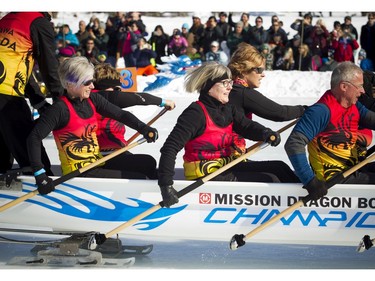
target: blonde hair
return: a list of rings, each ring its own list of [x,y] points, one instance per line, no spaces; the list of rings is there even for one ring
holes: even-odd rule
[[[87,58],[82,56],[75,56],[77,57],[72,57],[65,60],[59,65],[58,72],[60,81],[62,85],[66,90],[68,84],[75,84],[78,86],[88,80],[93,79],[94,71],[94,65],[90,62],[89,62]]]
[[[186,91],[192,93],[196,91],[199,92],[209,83],[214,80],[218,79],[224,76],[228,77],[230,79],[232,75],[228,67],[224,65],[213,61],[203,63],[200,67],[192,69],[192,71],[188,72],[186,76],[185,75],[185,80],[184,84]]]
[[[111,64],[107,63],[100,63],[96,65],[95,66],[95,70],[94,77],[97,83],[104,79],[117,80],[121,79],[120,78],[120,74]]]
[[[247,43],[241,42],[231,57],[228,67],[232,73],[233,79],[238,78],[242,78],[244,74],[248,73],[254,68],[262,66],[265,62],[265,57],[259,52],[257,48]]]

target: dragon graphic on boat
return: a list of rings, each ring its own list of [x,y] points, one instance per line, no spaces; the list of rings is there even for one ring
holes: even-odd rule
[[[41,201],[30,199],[27,202],[37,205],[58,213],[77,218],[99,221],[124,222],[129,220],[142,213],[155,205],[135,198],[126,198],[132,204],[128,204],[114,200],[86,189],[80,187],[75,185],[65,183],[63,185],[72,189],[88,195],[88,197],[95,197],[105,204],[95,204],[92,200],[88,200],[83,196],[78,197],[72,193],[61,190],[55,190],[54,193],[58,193],[65,196],[67,200],[63,200],[49,195],[42,196],[52,203],[41,202]],[[176,208],[163,208],[144,218],[134,225],[140,230],[151,230],[158,227],[167,221],[172,216],[182,211],[188,205],[184,205]],[[0,197],[15,200],[17,197],[10,195],[0,194]],[[24,182],[24,187],[29,186],[35,188],[34,184]],[[67,203],[72,200],[77,206]],[[30,192],[30,190],[23,189],[23,192]]]

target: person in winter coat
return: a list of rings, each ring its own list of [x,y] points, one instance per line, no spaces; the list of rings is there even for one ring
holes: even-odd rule
[[[341,25],[341,29],[343,30],[345,29],[349,29],[349,32],[354,35],[354,37],[357,41],[358,39],[358,32],[354,25],[352,24],[352,20],[351,16],[345,16],[344,21]]]
[[[117,34],[118,44],[116,55],[116,62],[120,57],[124,57],[125,67],[135,67],[136,62],[133,53],[137,46],[138,39],[142,37],[141,31],[139,29],[136,21],[132,21],[120,28]]]
[[[232,29],[232,28],[227,21],[227,13],[225,12],[220,12],[219,15],[219,19],[217,25],[221,28],[223,35],[223,41],[226,41],[227,37],[229,33]]]
[[[154,30],[148,42],[156,53],[156,57],[155,60],[156,64],[163,64],[163,62],[161,59],[162,57],[167,56],[167,48],[170,41],[170,39],[169,35],[165,33],[163,28],[161,25],[157,25]]]
[[[292,106],[279,104],[266,97],[254,88],[260,88],[261,81],[265,76],[265,59],[259,51],[254,47],[246,43],[241,43],[238,48],[229,61],[228,67],[231,71],[234,82],[229,98],[229,103],[234,105],[238,111],[243,112],[246,117],[251,120],[254,114],[265,119],[280,122],[291,120],[298,118],[304,113],[305,107],[301,105]],[[280,182],[298,182],[298,179],[288,165],[281,161],[249,161],[248,165],[252,165],[249,171],[256,171],[264,175],[264,179],[271,178],[267,181]],[[239,153],[243,153],[246,148],[245,140],[242,135],[237,135],[235,139],[236,147]]]
[[[219,42],[215,41],[211,42],[210,51],[206,53],[205,57],[206,61],[216,61],[222,64],[226,65],[228,60],[228,58],[224,51],[220,50]]]
[[[106,32],[106,26],[104,22],[100,22],[99,26],[98,31],[95,35],[92,31],[92,33],[90,33],[90,37],[94,39],[95,46],[102,52],[107,52],[107,47],[109,39],[109,35]]]
[[[371,12],[367,14],[368,20],[366,24],[361,26],[360,40],[360,44],[362,48],[366,51],[367,57],[369,59],[372,61],[373,65],[375,65],[375,12]]]
[[[145,38],[140,38],[138,41],[137,47],[134,51],[134,57],[136,62],[137,74],[142,76],[153,75],[154,75],[160,72],[152,65],[151,60],[156,58],[156,52],[152,50],[150,44],[148,44]]]
[[[363,49],[361,49],[358,54],[358,63],[362,70],[367,71],[365,70],[374,72],[375,70],[375,68],[373,62],[369,59],[367,57],[366,51]]]
[[[251,35],[248,42],[250,44],[257,48],[260,52],[261,50],[261,46],[266,43],[268,43],[268,33],[266,29],[264,28],[263,23],[263,19],[261,16],[257,16],[255,20],[255,25],[250,28],[250,33]]]
[[[78,47],[79,49],[80,43],[76,35],[73,33],[72,32],[68,24],[64,24],[62,27],[62,30],[56,35],[55,40],[56,41],[61,42],[63,45],[64,46],[68,45],[73,46],[77,51]]]
[[[250,20],[250,14],[248,13],[242,13],[240,18],[240,22],[244,23],[243,24],[243,29],[246,34],[250,29],[251,27]],[[233,13],[229,13],[228,20],[229,25],[234,29],[235,29],[238,22],[233,21]]]
[[[91,63],[96,64],[98,63],[97,56],[99,55],[100,51],[95,44],[95,41],[90,36],[86,41],[85,45],[78,54],[78,55],[86,57]]]
[[[359,46],[358,42],[353,35],[353,34],[350,33],[348,28],[339,32],[338,36],[339,37],[333,38],[332,44],[332,48],[334,51],[334,57],[335,61],[340,62],[349,61],[354,62],[354,54],[353,52],[359,48]]]
[[[176,29],[173,34],[171,39],[168,45],[168,54],[171,55],[173,54],[174,55],[177,57],[187,54],[188,42],[185,38],[186,37],[181,36],[181,31],[178,29]]]
[[[322,19],[319,19],[314,26],[312,32],[310,36],[311,36],[311,52],[313,56],[317,55],[322,58],[328,58],[329,41],[329,37],[330,35]]]
[[[260,51],[261,55],[265,58],[265,70],[273,70],[274,59],[274,55],[273,54],[270,50],[270,48],[269,44],[265,43],[260,47]]]
[[[279,39],[280,43],[278,45],[280,44],[284,46],[286,45],[288,40],[288,36],[286,32],[281,26],[281,25],[280,21],[273,21],[271,26],[267,31],[267,42],[268,44],[272,44],[276,43],[274,41],[275,36],[279,36],[280,37]]]
[[[201,16],[195,13],[192,17],[193,22],[192,25],[189,30],[188,40],[188,44],[190,48],[194,48],[197,52],[198,53],[200,53],[201,46],[200,45],[201,39],[204,33],[205,25],[202,23]]]
[[[290,47],[283,47],[281,50],[281,54],[280,56],[276,58],[275,64],[273,69],[276,70],[294,70],[294,66],[295,62],[294,63],[293,49]]]
[[[239,21],[235,26],[234,30],[229,33],[226,44],[230,51],[230,55],[232,55],[235,51],[237,47],[240,43],[245,41],[243,27],[243,22],[241,21]]]
[[[223,40],[223,35],[222,30],[217,24],[217,20],[215,16],[210,16],[207,22],[206,27],[202,36],[200,40],[199,44],[201,48],[200,48],[199,52],[204,55],[211,50],[211,44],[214,40],[215,41],[219,42],[219,45]]]
[[[292,29],[297,31],[302,41],[302,43],[307,44],[310,48],[311,44],[311,35],[313,28],[312,22],[313,18],[312,14],[311,13],[308,13],[304,14],[303,19],[296,19],[291,25]]]
[[[301,44],[299,48],[298,49],[298,54],[297,59],[295,62],[295,70],[306,71],[311,71],[312,69],[312,56],[309,48],[307,44]]]
[[[207,62],[201,66],[193,69],[186,75],[185,86],[187,92],[199,92],[199,98],[184,110],[177,120],[176,124],[160,150],[161,154],[159,162],[159,176],[158,183],[160,187],[164,205],[168,207],[178,202],[177,192],[173,187],[173,180],[176,157],[180,150],[184,149],[184,172],[186,180],[195,180],[206,176],[219,169],[236,157],[233,139],[233,132],[239,133],[249,140],[269,142],[272,146],[277,146],[280,142],[280,135],[266,127],[245,117],[243,113],[237,110],[235,106],[229,103],[229,94],[232,88],[231,72],[227,67],[216,62]],[[213,178],[217,181],[251,181],[258,178],[258,173],[253,172],[247,168],[249,162],[243,161]]]

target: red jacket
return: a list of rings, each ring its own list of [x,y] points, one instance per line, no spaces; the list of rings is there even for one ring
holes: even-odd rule
[[[357,41],[358,40],[340,37],[339,40],[333,40],[332,43],[332,47],[335,51],[334,54],[334,58],[336,62],[350,61],[354,62],[354,58],[353,51],[359,48],[359,45]]]

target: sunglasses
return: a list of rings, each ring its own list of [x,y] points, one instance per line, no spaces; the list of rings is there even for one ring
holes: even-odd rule
[[[262,74],[265,70],[265,68],[261,67],[257,67],[255,68],[251,68],[251,71],[254,71],[258,74]]]
[[[84,86],[89,86],[96,81],[93,79],[90,80],[85,81],[81,84]]]
[[[224,88],[228,88],[229,86],[233,86],[234,81],[232,80],[224,80],[217,83],[221,83],[222,84]]]

